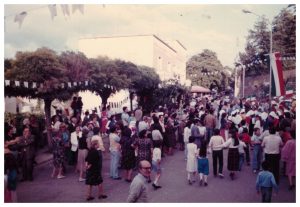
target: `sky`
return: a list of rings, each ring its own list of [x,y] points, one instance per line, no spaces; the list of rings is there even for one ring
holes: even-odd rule
[[[4,58],[13,58],[17,51],[32,51],[44,46],[59,52],[69,50],[78,51],[78,38],[89,37],[116,36],[150,34],[154,34],[163,39],[171,39],[180,41],[187,48],[188,58],[203,51],[203,49],[209,49],[217,53],[217,55],[223,66],[227,66],[232,67],[238,55],[238,52],[243,52],[245,46],[246,38],[249,29],[252,29],[258,17],[251,14],[243,14],[242,9],[250,10],[258,15],[265,15],[271,22],[275,16],[279,14],[282,9],[287,7],[288,3],[284,4],[203,4],[156,4],[109,4],[108,2],[104,4],[99,4],[102,1],[96,1],[98,4],[88,5],[84,5],[84,14],[81,14],[79,10],[72,14],[71,4],[68,4],[70,9],[70,16],[64,16],[60,5],[57,5],[57,15],[52,20],[47,4],[42,5],[33,3],[29,5],[15,4],[4,4],[4,13],[5,17],[4,28]],[[25,17],[21,26],[16,22],[14,22],[15,16],[24,11],[28,12],[26,17]]]

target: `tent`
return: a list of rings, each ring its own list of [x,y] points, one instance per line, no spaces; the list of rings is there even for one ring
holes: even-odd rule
[[[192,86],[191,88],[191,92],[194,93],[209,93],[212,91],[209,89],[205,88],[201,86]]]

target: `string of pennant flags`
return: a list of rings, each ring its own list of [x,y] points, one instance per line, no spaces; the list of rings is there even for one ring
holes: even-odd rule
[[[262,63],[267,62],[267,59],[259,59],[259,58],[255,60],[250,63],[242,65],[239,66],[244,67],[249,67],[259,64],[264,64]],[[276,60],[296,60],[296,57],[294,56],[286,56],[282,57],[276,58]]]
[[[24,88],[43,88],[44,84],[42,83],[30,82],[24,81],[20,81],[14,80],[16,81],[9,80],[5,80],[5,86],[26,87]],[[83,81],[79,82],[73,82],[61,83],[60,86],[62,89],[66,88],[70,88],[80,86],[89,86],[93,85],[91,82],[87,81]],[[112,89],[112,90],[116,89],[115,87],[108,84],[104,84],[103,87],[105,88]]]
[[[19,13],[15,14],[8,15],[4,16],[5,21],[8,17],[13,16],[14,16],[14,22],[19,24],[19,28],[21,28],[22,25],[24,20],[28,14],[30,12],[34,10],[45,9],[43,8],[48,8],[51,16],[52,21],[56,15],[57,17],[57,6],[59,5],[53,4],[45,6],[44,6],[27,10],[28,11],[23,11]],[[72,14],[73,14],[77,11],[80,11],[81,14],[84,15],[84,5],[82,4],[74,4],[72,5],[71,6],[72,10]],[[60,4],[61,10],[63,14],[65,17],[69,17],[71,14],[69,5],[65,4]]]

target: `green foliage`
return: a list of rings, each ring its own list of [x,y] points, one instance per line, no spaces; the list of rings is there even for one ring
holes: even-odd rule
[[[199,85],[208,88],[212,88],[213,86],[217,86],[220,90],[222,86],[226,87],[228,86],[230,76],[229,75],[226,71],[226,70],[218,59],[216,53],[210,50],[206,49],[201,53],[193,56],[188,60],[187,65],[187,78],[188,78],[192,81],[192,85]]]
[[[253,29],[249,30],[247,41],[245,49],[245,52],[239,54],[240,61],[239,62],[244,65],[247,65],[251,63],[255,63],[251,67],[246,68],[246,76],[253,75],[269,74],[269,70],[268,66],[266,62],[259,62],[256,60],[263,60],[267,57],[265,56],[270,53],[270,23],[263,15],[254,25]],[[282,56],[295,56],[296,52],[296,15],[288,9],[283,9],[274,19],[272,23],[272,52],[280,52]],[[295,69],[295,61],[283,61],[283,70]]]

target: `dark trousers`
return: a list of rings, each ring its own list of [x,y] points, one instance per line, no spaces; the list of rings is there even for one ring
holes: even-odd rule
[[[278,186],[279,182],[280,165],[280,154],[269,154],[265,153],[265,159],[269,166],[270,170],[270,172],[272,172],[274,176],[275,180]]]
[[[247,165],[251,164],[250,163],[250,148],[249,144],[246,144],[245,152]]]
[[[221,173],[222,173],[223,169],[223,150],[213,150],[212,157],[213,155],[213,171],[215,176],[217,175],[217,162],[219,162],[219,170],[218,172]]]
[[[67,164],[72,165],[73,165],[73,166],[77,164],[78,152],[78,150],[74,152],[74,151],[71,150],[70,152],[70,156],[69,163]]]
[[[272,194],[272,187],[261,187],[262,202],[264,203],[269,202],[269,203],[271,202]]]
[[[33,180],[33,166],[34,158],[24,158],[22,161],[22,178],[25,180]]]

